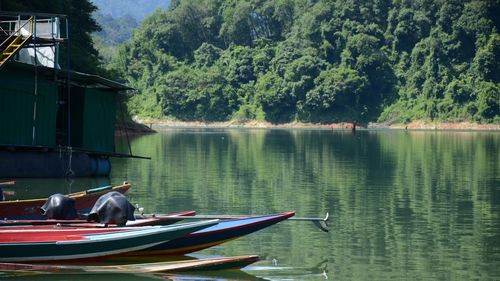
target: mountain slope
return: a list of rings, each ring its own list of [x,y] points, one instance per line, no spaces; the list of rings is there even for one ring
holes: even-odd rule
[[[367,1],[323,0],[180,0],[174,2],[168,11],[157,11],[143,21],[130,42],[119,51],[114,66],[138,92],[131,99],[129,105],[133,113],[158,117],[166,116],[184,120],[264,119],[275,123],[297,121],[315,122],[370,121],[407,122],[417,119],[447,121],[500,122],[500,1],[464,0],[431,1],[427,0],[404,1],[398,0]]]
[[[106,15],[110,15],[115,18],[119,18],[128,15],[130,15],[135,18],[135,20],[139,22],[143,20],[146,16],[150,15],[154,10],[159,9],[167,9],[170,4],[170,0],[91,0],[99,9],[99,13]]]

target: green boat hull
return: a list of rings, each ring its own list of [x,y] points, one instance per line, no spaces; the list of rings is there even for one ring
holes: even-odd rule
[[[85,240],[73,240],[46,242],[1,243],[0,244],[0,261],[5,262],[49,261],[64,260],[74,260],[101,257],[145,249],[153,246],[185,235],[204,228],[217,224],[217,220],[198,223],[188,223],[171,226],[151,227],[147,227],[136,230],[99,234],[95,234],[85,235]]]

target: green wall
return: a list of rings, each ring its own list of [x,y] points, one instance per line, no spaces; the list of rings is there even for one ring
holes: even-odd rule
[[[0,71],[0,145],[29,145],[56,146],[56,129],[57,107],[58,86],[49,79],[50,72],[38,71],[38,96],[35,101],[37,105],[35,126],[36,130],[35,139],[33,144],[33,115],[35,96],[35,69],[23,66],[9,65]],[[71,146],[85,149],[108,152],[114,152],[114,133],[116,109],[116,92],[93,88],[73,87],[71,91]]]
[[[33,69],[27,69],[11,66],[7,66],[0,71],[0,144],[5,145],[33,145],[32,133],[33,129],[33,110],[35,98],[35,73]],[[41,73],[39,73],[38,86],[37,111],[35,125],[36,131],[34,145],[55,146],[56,107],[57,93],[57,86],[53,83],[44,79]]]
[[[116,112],[116,93],[92,88],[87,88],[85,92],[83,119],[83,130],[82,147],[87,149],[110,152],[114,152],[114,136]]]

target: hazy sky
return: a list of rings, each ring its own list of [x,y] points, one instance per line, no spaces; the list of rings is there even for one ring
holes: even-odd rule
[[[170,0],[91,0],[99,9],[102,14],[110,14],[114,17],[120,17],[129,14],[136,18],[138,21],[142,21],[144,17],[151,13],[158,8],[164,9],[168,8],[170,4]]]

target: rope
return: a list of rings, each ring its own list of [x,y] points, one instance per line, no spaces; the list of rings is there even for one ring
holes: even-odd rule
[[[35,88],[33,106],[33,118],[32,137],[32,145],[35,145],[36,131],[36,119],[37,111],[38,89],[38,64],[37,59],[36,27],[36,18],[35,16],[32,22],[33,41],[34,53],[34,66],[35,76]]]
[[[68,140],[67,144],[71,146],[71,86],[70,88],[71,76],[70,65],[71,61],[70,56],[70,48],[71,50],[69,31],[69,21],[70,20],[66,19],[66,33],[67,41],[66,60],[67,66],[66,64],[67,72],[67,79],[66,83],[67,89],[67,97],[68,123],[67,132],[68,136]]]
[[[70,178],[68,177],[67,176],[66,181],[68,184],[68,192],[67,192],[68,194],[72,193],[72,186],[75,181],[74,178]]]
[[[72,147],[68,147],[69,149],[69,158],[68,169],[66,173],[66,176],[70,177],[75,175],[74,171],[72,169],[72,154],[73,152]]]

